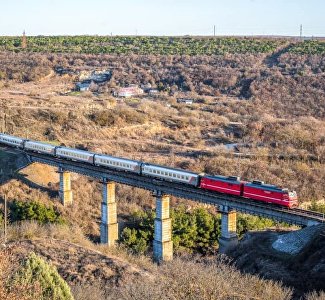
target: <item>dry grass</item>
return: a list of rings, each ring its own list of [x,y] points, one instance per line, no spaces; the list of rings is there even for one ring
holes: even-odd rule
[[[104,245],[95,245],[87,239],[79,228],[55,225],[48,225],[40,226],[32,221],[9,226],[9,245],[15,245],[28,251],[32,250],[49,260],[57,266],[61,276],[68,280],[76,299],[84,300],[98,299],[137,299],[141,300],[168,299],[268,299],[293,299],[291,290],[274,281],[264,280],[252,275],[242,274],[234,267],[229,264],[225,257],[220,256],[208,259],[192,256],[186,256],[176,257],[173,261],[158,265],[154,264],[150,258],[145,256],[132,256],[124,249],[120,247],[110,248]],[[101,265],[106,261],[114,261],[117,265],[112,269],[114,273],[120,263],[120,278],[112,286],[112,281],[109,281],[113,273],[108,272],[107,266]],[[308,300],[322,299],[323,295],[314,293],[306,296]],[[139,275],[135,276],[126,274],[133,274],[132,271]]]
[[[321,293],[313,292],[307,295],[306,296],[306,300],[325,300],[325,292],[319,292]]]
[[[152,300],[169,299],[173,300],[182,299],[214,300],[239,299],[287,300],[291,299],[291,291],[274,282],[262,280],[253,276],[242,275],[238,271],[231,267],[221,258],[213,262],[205,264],[199,263],[193,258],[177,258],[173,261],[159,266],[152,266],[151,269],[155,276],[153,281],[136,280],[112,290],[106,290],[100,286],[79,286],[72,289],[77,299],[84,300],[93,298],[86,298],[85,295],[98,295],[97,299],[117,299]]]

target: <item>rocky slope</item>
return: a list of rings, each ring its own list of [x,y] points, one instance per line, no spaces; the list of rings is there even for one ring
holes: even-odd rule
[[[294,296],[298,298],[305,293],[314,290],[324,290],[325,286],[325,225],[320,225],[316,227],[311,241],[304,246],[299,253],[291,254],[275,250],[272,246],[281,234],[282,241],[291,240],[293,233],[277,232],[249,233],[239,246],[230,253],[233,259],[235,264],[240,270],[250,274],[260,275],[264,278],[283,282],[286,286],[294,288]],[[284,238],[286,234],[290,235],[290,239]],[[300,237],[300,232],[296,231],[297,237]]]

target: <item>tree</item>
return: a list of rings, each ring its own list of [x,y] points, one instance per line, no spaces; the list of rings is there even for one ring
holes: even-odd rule
[[[52,207],[47,207],[43,204],[36,201],[29,202],[15,201],[10,205],[10,219],[12,222],[26,220],[33,220],[37,221],[42,224],[49,223],[57,223],[61,224],[65,222],[57,211]]]
[[[22,266],[18,270],[13,279],[14,283],[19,285],[26,286],[34,285],[35,283],[38,284],[41,290],[41,300],[73,300],[73,297],[71,293],[70,288],[68,285],[58,273],[56,267],[48,263],[34,253],[32,252],[24,262]]]

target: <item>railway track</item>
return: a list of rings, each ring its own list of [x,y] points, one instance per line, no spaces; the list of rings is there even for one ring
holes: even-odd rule
[[[324,220],[325,223],[325,214],[323,213],[313,211],[309,210],[306,210],[298,208],[295,208],[293,209],[292,210],[298,213],[304,214],[310,216],[316,216],[314,217],[321,219],[319,220]]]
[[[321,223],[325,223],[324,214],[298,208],[291,209],[267,203],[250,200],[241,197],[205,190],[192,186],[171,182],[164,180],[160,180],[134,173],[119,171],[107,168],[95,166],[90,164],[68,160],[31,152],[20,151],[25,153],[30,158],[32,162],[38,162],[65,169],[65,170],[96,178],[99,180],[107,179],[123,184],[151,191],[158,191],[162,193],[169,194],[179,198],[187,199],[216,206],[219,208],[228,207],[237,211],[254,215],[261,216],[285,222],[302,226],[306,226]]]

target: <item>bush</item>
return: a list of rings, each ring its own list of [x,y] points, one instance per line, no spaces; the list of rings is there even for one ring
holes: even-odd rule
[[[221,219],[219,214],[212,214],[207,209],[201,208],[197,208],[192,211],[186,211],[185,207],[181,207],[171,210],[172,226],[172,238],[175,252],[198,252],[204,254],[214,251],[218,245],[218,241],[221,231]],[[148,211],[146,212],[136,212],[133,216],[133,226],[127,227],[123,230],[120,242],[131,250],[132,253],[139,254],[144,254],[151,248],[154,237],[154,225],[155,211]],[[242,214],[238,214],[237,225],[237,232],[240,237],[249,230],[261,230],[277,225],[274,221],[264,218]]]
[[[133,220],[134,224],[133,228],[126,227],[123,231],[121,237],[121,243],[128,247],[132,253],[137,254],[143,254],[149,250],[150,244],[153,239],[154,225],[154,221],[155,215],[154,211],[149,211],[147,212],[135,212],[133,215]]]
[[[311,205],[308,206],[308,210],[316,211],[321,213],[325,214],[325,204],[319,204],[314,201],[313,201]]]
[[[113,126],[118,125],[118,123],[122,121],[128,124],[144,124],[147,120],[145,114],[136,111],[132,109],[126,108],[115,108],[111,110],[103,110],[90,115],[90,119],[97,125],[102,126]]]
[[[204,253],[210,250],[217,245],[217,239],[220,233],[220,220],[219,216],[211,214],[206,210],[202,208],[195,209],[191,212],[186,212],[184,207],[171,210],[172,226],[172,237],[174,245],[174,249],[180,251],[197,251]],[[154,235],[154,225],[155,211],[148,211],[146,212],[136,212],[133,216],[133,224],[132,228],[127,227],[123,230],[121,238],[121,243],[128,247],[133,253],[142,254],[149,250],[151,248]]]
[[[10,206],[10,221],[13,222],[25,220],[34,220],[42,224],[49,223],[56,223],[63,224],[64,220],[56,210],[52,207],[46,207],[45,205],[35,201],[29,202],[14,201]]]
[[[248,215],[244,214],[239,214],[237,222],[237,231],[239,235],[240,236],[241,236],[245,233],[250,230],[263,230],[263,229],[272,227],[276,225],[276,222],[270,219],[265,218],[261,217]]]
[[[203,253],[211,250],[218,245],[217,240],[220,233],[220,216],[209,213],[205,208],[198,208],[190,212],[186,212],[185,207],[181,207],[171,211],[172,222],[172,236],[175,250],[197,251]]]
[[[45,262],[42,258],[38,257],[35,253],[31,253],[16,273],[13,278],[14,284],[22,285],[30,286],[28,285],[38,284],[41,290],[41,299],[58,300],[74,300],[68,285],[62,278],[58,273],[55,267]]]

